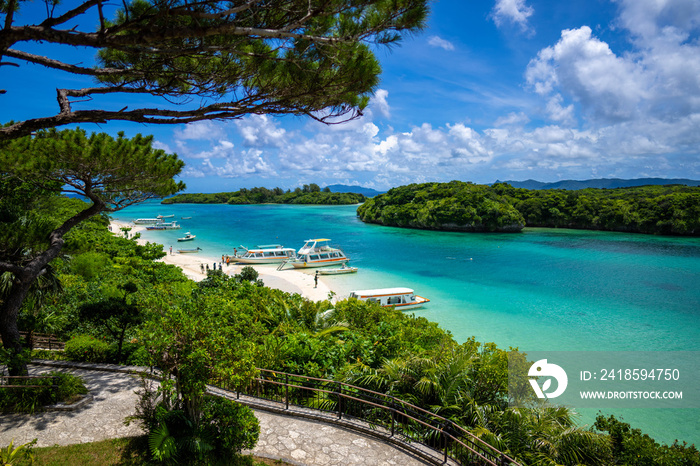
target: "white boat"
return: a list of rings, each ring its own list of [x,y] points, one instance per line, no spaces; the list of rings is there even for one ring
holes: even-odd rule
[[[202,249],[198,247],[196,248],[181,248],[177,249],[178,253],[197,253]]]
[[[164,230],[179,229],[182,227],[174,221],[172,222],[162,222],[152,225],[146,227],[147,230]]]
[[[285,248],[281,245],[261,245],[254,249],[248,249],[242,246],[240,247],[246,251],[243,255],[235,259],[238,263],[251,264],[263,264],[280,263],[294,258],[297,252],[292,248]]]
[[[351,267],[344,264],[339,268],[329,268],[320,270],[317,272],[321,275],[334,275],[350,273],[356,273],[358,269],[357,267]]]
[[[171,215],[159,215],[156,217],[160,219],[169,218],[173,218],[174,216],[174,214],[169,214]]]
[[[296,268],[311,268],[331,266],[345,263],[350,260],[341,250],[330,245],[330,239],[320,238],[306,240],[304,246],[298,251],[295,260],[289,262]]]
[[[162,222],[162,219],[158,218],[140,218],[138,219],[133,220],[134,225],[151,225],[158,224]]]
[[[196,235],[192,235],[190,232],[186,232],[184,236],[185,237],[179,238],[176,240],[179,242],[191,241],[194,240],[196,237]]]
[[[350,293],[349,297],[372,302],[376,302],[384,307],[389,307],[394,306],[400,310],[417,308],[430,301],[429,299],[419,296],[414,294],[414,289],[398,287],[396,288],[373,289],[365,290],[357,290]]]
[[[181,217],[181,219],[192,219],[192,217],[190,216],[185,216]]]

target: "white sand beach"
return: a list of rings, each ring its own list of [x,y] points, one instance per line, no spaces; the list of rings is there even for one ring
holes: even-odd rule
[[[266,286],[287,292],[299,294],[304,297],[314,301],[325,300],[332,291],[319,275],[318,286],[314,288],[314,276],[315,270],[303,271],[291,268],[287,268],[281,271],[276,270],[277,264],[253,266]],[[164,251],[168,254],[161,259],[164,263],[176,265],[182,269],[186,276],[196,281],[200,281],[206,277],[206,273],[202,273],[201,265],[212,267],[214,263],[220,263],[222,258],[200,253],[178,253],[174,246],[170,253],[170,247],[164,245]],[[145,233],[147,228],[143,225],[136,225],[132,223],[112,220],[110,225],[112,233],[116,235],[122,235],[121,227],[131,228],[128,234]],[[243,266],[232,264],[228,266],[224,263],[222,270],[229,275],[239,274]],[[142,237],[137,239],[138,244],[146,244],[147,240]],[[197,247],[195,245],[186,247]]]

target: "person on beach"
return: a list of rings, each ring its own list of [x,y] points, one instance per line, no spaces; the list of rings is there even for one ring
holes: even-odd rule
[[[204,264],[200,263],[200,268],[202,273],[204,273]]]
[[[206,270],[208,274],[209,268],[209,266],[207,262],[206,266]]]
[[[314,284],[315,282],[314,288],[317,288],[318,282],[318,271],[316,271],[314,278]]]
[[[172,255],[172,246],[170,246],[170,255]]]

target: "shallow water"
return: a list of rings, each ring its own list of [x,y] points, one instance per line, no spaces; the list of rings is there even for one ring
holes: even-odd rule
[[[470,234],[422,231],[363,224],[355,215],[356,206],[297,206],[161,205],[151,201],[115,214],[114,219],[130,221],[136,218],[174,213],[183,230],[145,232],[143,238],[170,246],[187,230],[197,235],[197,246],[203,248],[202,254],[214,257],[232,253],[234,247],[276,243],[297,248],[308,238],[326,237],[342,248],[360,270],[357,274],[323,278],[341,296],[353,289],[406,286],[431,299],[430,306],[415,312],[451,331],[460,343],[474,334],[479,341],[494,341],[501,347],[518,347],[522,350],[579,350],[700,351],[700,239],[552,229],[526,229],[521,234]],[[671,442],[676,438],[700,444],[698,410],[631,409],[615,413],[660,441]],[[580,422],[590,425],[596,412],[584,411]]]

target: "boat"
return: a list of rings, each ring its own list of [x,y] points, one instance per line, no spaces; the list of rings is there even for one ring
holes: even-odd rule
[[[181,217],[181,219],[192,219],[192,217],[190,216],[185,216]]]
[[[371,302],[375,302],[379,304],[383,307],[390,307],[394,306],[398,309],[412,309],[420,307],[431,300],[414,294],[414,289],[398,287],[396,288],[373,289],[365,290],[357,290],[350,293],[349,297]]]
[[[202,249],[198,247],[196,248],[179,248],[177,249],[178,253],[197,253]]]
[[[248,249],[243,246],[239,246],[246,252],[241,256],[234,259],[239,263],[250,264],[263,264],[280,263],[294,258],[296,254],[295,248],[285,248],[281,245],[278,245],[261,245],[254,249]]]
[[[194,240],[196,237],[196,235],[192,235],[190,232],[186,232],[184,236],[185,237],[179,238],[176,240],[179,242],[191,241]]]
[[[341,249],[330,246],[330,239],[320,238],[306,240],[304,246],[298,251],[295,259],[289,262],[296,268],[310,268],[331,266],[345,263],[350,260]]]
[[[173,218],[174,216],[174,214],[169,214],[171,215],[159,215],[156,217],[160,219],[169,218]]]
[[[350,273],[356,273],[358,269],[357,267],[351,267],[344,264],[339,268],[329,268],[320,270],[317,272],[321,275],[334,275]]]
[[[141,218],[133,220],[134,225],[150,225],[157,224],[162,222],[162,219],[158,218]]]
[[[149,230],[164,230],[179,229],[182,227],[174,221],[172,222],[163,222],[153,225],[147,226],[146,229]]]

